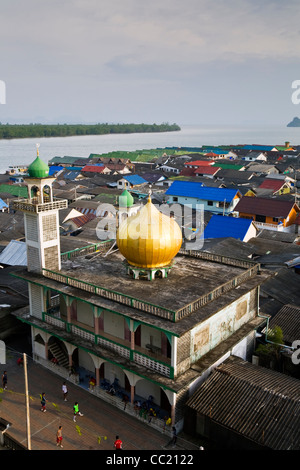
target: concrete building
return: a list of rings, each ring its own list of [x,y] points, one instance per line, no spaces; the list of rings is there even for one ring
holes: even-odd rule
[[[34,170],[27,182],[28,187],[36,186],[42,195],[45,186],[49,186],[49,199],[39,197],[15,202],[16,208],[23,211],[26,225],[26,240],[28,252],[28,266],[13,275],[29,284],[30,306],[16,312],[17,318],[31,326],[33,359],[51,369],[66,379],[85,387],[92,393],[124,410],[124,395],[129,399],[125,412],[141,416],[135,405],[138,400],[155,409],[156,418],[145,423],[163,429],[165,416],[170,416],[178,431],[183,427],[185,402],[214,368],[233,353],[246,360],[252,357],[257,329],[264,325],[265,319],[259,316],[259,287],[269,276],[258,264],[203,252],[185,252],[180,249],[181,239],[180,229],[174,219],[161,214],[152,203],[150,198],[141,210],[124,221],[129,226],[120,225],[117,235],[119,250],[107,252],[89,259],[85,256],[61,260],[57,224],[59,209],[66,207],[64,201],[55,202],[51,195],[51,178]],[[143,236],[132,236],[132,228],[140,216]],[[90,377],[95,378],[95,386],[89,389]],[[114,385],[114,394],[107,393],[110,385]]]

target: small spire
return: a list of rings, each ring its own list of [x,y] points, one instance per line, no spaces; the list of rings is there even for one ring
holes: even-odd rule
[[[38,143],[36,144],[37,152],[37,157],[39,157],[39,148],[40,144]]]
[[[149,188],[151,189],[149,189],[148,198],[148,202],[151,202],[151,193],[152,195],[151,184]]]

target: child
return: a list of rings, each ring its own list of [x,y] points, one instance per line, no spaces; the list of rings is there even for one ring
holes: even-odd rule
[[[45,396],[45,393],[42,393],[41,398],[41,407],[42,405],[41,411],[46,412],[46,406],[47,400]]]
[[[62,433],[62,426],[59,426],[58,430],[57,431],[56,438],[57,442],[57,446],[63,447],[62,444],[62,438],[63,440]]]
[[[83,415],[79,410],[79,406],[77,402],[76,401],[73,408],[74,412],[73,421],[76,422],[76,415],[83,416]]]

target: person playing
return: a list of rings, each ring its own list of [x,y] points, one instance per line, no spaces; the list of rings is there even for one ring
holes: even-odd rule
[[[41,411],[46,412],[46,405],[47,401],[44,391],[41,396]]]
[[[122,450],[122,446],[123,444],[121,440],[117,434],[116,439],[114,443],[114,448],[117,450]]]
[[[2,376],[2,381],[3,389],[6,390],[7,388],[7,371],[4,371],[3,375]]]
[[[79,407],[78,402],[75,402],[73,409],[74,411],[73,421],[76,422],[76,417],[77,415],[82,416],[84,415],[79,411]]]
[[[68,392],[68,391],[65,381],[62,386],[62,390],[64,401],[67,401],[67,397],[66,399]]]
[[[62,433],[62,426],[59,426],[59,427],[56,434],[56,438],[57,446],[61,446],[59,447],[63,448],[62,441],[63,438]]]

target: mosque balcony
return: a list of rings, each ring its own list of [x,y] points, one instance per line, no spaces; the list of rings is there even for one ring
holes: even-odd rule
[[[71,334],[73,338],[77,337],[82,340],[86,341],[102,348],[108,350],[121,357],[129,360],[137,364],[145,367],[167,377],[170,377],[171,371],[171,359],[161,354],[161,350],[154,348],[143,347],[135,345],[133,350],[131,347],[130,341],[115,337],[101,330],[101,334],[95,334],[94,328],[76,321],[72,321],[72,323],[68,323],[63,315],[62,317],[58,311],[55,315],[43,311],[43,320],[47,325],[51,325],[56,328],[66,331]]]
[[[46,199],[44,202],[40,202],[38,198],[24,198],[22,199],[18,199],[13,202],[13,208],[16,210],[20,210],[24,212],[37,213],[46,212],[51,210],[55,210],[64,209],[68,207],[68,201],[63,199],[55,198],[51,201]]]

